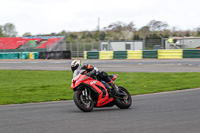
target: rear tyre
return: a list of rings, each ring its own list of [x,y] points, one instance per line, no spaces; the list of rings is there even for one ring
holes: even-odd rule
[[[119,91],[125,92],[127,94],[128,98],[126,99],[115,98],[115,102],[116,106],[120,108],[121,109],[125,109],[129,108],[132,104],[132,99],[130,93],[124,88],[120,86],[117,87],[119,87]]]
[[[87,98],[83,96],[82,91],[83,90],[78,89],[80,90],[76,90],[73,97],[75,103],[78,108],[84,112],[91,112],[93,110],[94,106],[93,100],[88,98],[86,99]]]

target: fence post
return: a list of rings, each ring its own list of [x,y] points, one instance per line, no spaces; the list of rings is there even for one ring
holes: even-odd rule
[[[124,39],[124,44],[126,49],[126,39]],[[131,45],[130,48],[131,50]]]
[[[85,51],[85,40],[83,40],[83,51]]]
[[[101,41],[99,39],[98,43],[99,41],[99,51],[101,51]]]
[[[91,51],[93,51],[93,40],[91,40]]]
[[[79,58],[79,42],[77,38],[76,42],[77,40],[77,58]]]
[[[67,43],[64,43],[66,50],[67,51],[68,50]]]
[[[71,41],[69,41],[70,45],[70,49],[71,57],[72,59],[72,45]]]
[[[182,43],[183,49],[185,48],[184,43],[184,36],[182,37],[183,41],[183,45]]]
[[[143,38],[143,50],[145,50],[145,38]]]
[[[161,42],[162,49],[164,49],[163,40],[162,34],[161,36],[160,34]]]

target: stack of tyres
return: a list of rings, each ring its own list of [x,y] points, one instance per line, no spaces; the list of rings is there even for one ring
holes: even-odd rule
[[[92,52],[88,51],[87,54],[87,59],[99,59],[99,52],[98,51],[96,52]]]
[[[183,50],[181,49],[175,50],[177,49],[172,49],[174,50],[158,50],[158,59],[182,59],[183,57]]]
[[[0,59],[2,59],[2,53],[0,53]]]
[[[40,52],[39,55],[39,59],[47,59],[48,52]]]
[[[0,59],[18,59],[19,57],[19,53],[10,53],[4,52],[6,53],[1,53],[0,55]]]
[[[112,58],[117,59],[127,59],[127,51],[114,51],[114,57]]]
[[[147,50],[143,51],[143,58],[146,58],[157,59],[158,56],[157,51],[158,50]]]
[[[2,53],[2,59],[9,59],[9,54],[7,53]]]
[[[127,51],[127,59],[142,59],[143,53],[142,55],[143,51],[141,50],[137,50],[133,51]]]
[[[19,58],[22,59],[29,59],[29,52],[23,52],[21,53]]]
[[[9,58],[8,54],[4,52],[5,53],[1,53],[1,59],[8,59]]]
[[[29,55],[29,59],[34,59],[34,55],[33,52],[30,52]]]
[[[19,52],[19,59],[22,59],[22,52]]]
[[[200,50],[183,50],[183,58],[200,58]]]
[[[30,52],[29,55],[29,59],[38,59],[39,57],[39,52]]]
[[[39,57],[39,52],[4,52],[0,53],[0,59],[38,59]]]
[[[19,53],[15,52],[16,53],[10,53],[10,59],[19,59]]]
[[[87,51],[84,51],[84,59],[87,59]]]
[[[34,52],[35,56],[35,59],[38,59],[39,57],[39,52]]]
[[[69,51],[52,51],[48,52],[38,52],[40,53],[36,52],[35,52],[33,56],[36,56],[33,58],[38,59],[71,59],[71,52]]]
[[[100,51],[99,54],[99,59],[113,59],[113,56],[114,52],[112,51]]]

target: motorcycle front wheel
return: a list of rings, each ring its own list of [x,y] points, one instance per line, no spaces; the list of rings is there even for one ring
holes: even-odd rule
[[[93,100],[90,98],[90,96],[87,97],[83,95],[83,91],[79,89],[80,90],[76,90],[73,97],[75,103],[78,108],[84,112],[91,112],[93,110],[94,106]]]
[[[124,88],[120,86],[117,87],[119,87],[119,91],[121,91],[127,94],[128,97],[126,99],[120,98],[115,98],[115,102],[116,106],[120,108],[121,109],[126,109],[130,107],[132,103],[132,99],[130,93]]]

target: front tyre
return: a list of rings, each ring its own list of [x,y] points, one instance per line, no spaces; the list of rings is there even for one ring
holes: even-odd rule
[[[85,112],[91,112],[93,110],[94,106],[93,100],[91,98],[87,97],[86,99],[85,95],[84,97],[82,91],[83,93],[83,91],[79,89],[80,90],[76,90],[73,97],[75,103],[77,107],[81,110]]]
[[[119,98],[115,98],[115,102],[116,106],[120,108],[121,109],[126,109],[130,107],[132,103],[132,99],[130,93],[124,88],[120,86],[117,87],[119,87],[119,91],[122,91],[126,93],[128,97],[127,99]]]

